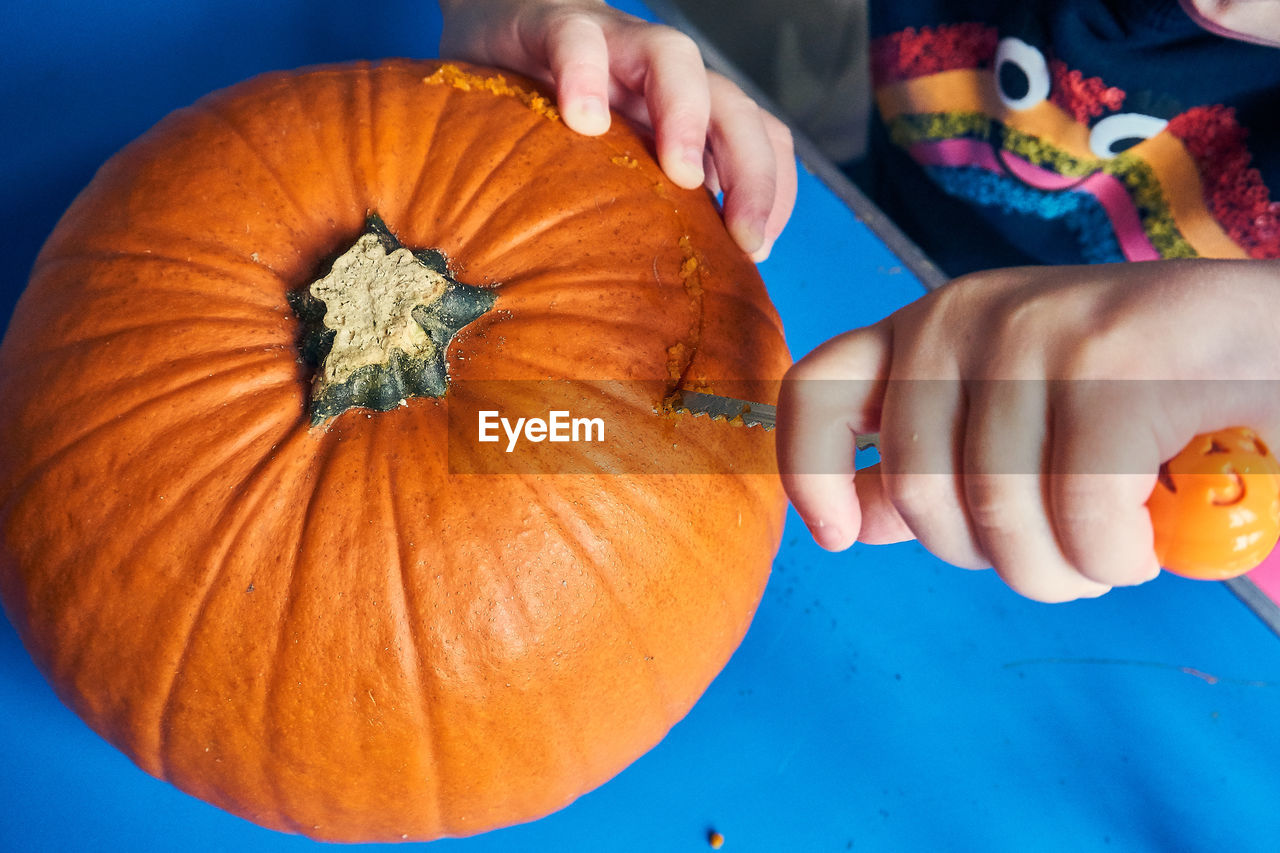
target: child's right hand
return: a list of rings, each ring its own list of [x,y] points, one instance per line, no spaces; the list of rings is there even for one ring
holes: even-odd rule
[[[1052,602],[1099,595],[1111,587],[1144,582],[1159,572],[1147,504],[1161,466],[1197,435],[1235,426],[1252,426],[1268,445],[1280,446],[1280,352],[1274,319],[1280,312],[1280,260],[1170,260],[1089,266],[1031,267],[985,271],[954,280],[873,325],[834,337],[794,364],[778,402],[778,455],[785,488],[820,546],[839,551],[855,542],[884,543],[914,538],[941,560],[967,568],[993,567],[1012,589],[1030,598]],[[855,472],[854,435],[879,431],[880,464]]]
[[[790,215],[795,199],[797,180],[791,136],[785,125],[760,107],[727,78],[706,69],[696,43],[673,28],[642,21],[595,0],[440,0],[444,23],[440,55],[508,68],[554,85],[560,110],[569,128],[593,136],[609,129],[609,106],[654,134],[658,160],[672,182],[689,189],[705,183],[714,190],[723,190],[725,224],[739,245],[758,261],[766,257]]]

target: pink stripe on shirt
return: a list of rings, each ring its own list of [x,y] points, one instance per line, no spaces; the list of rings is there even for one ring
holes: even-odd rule
[[[1102,172],[1096,172],[1084,179],[1063,175],[1035,165],[1016,155],[1006,151],[996,152],[988,142],[964,138],[914,143],[908,151],[916,161],[926,166],[959,167],[965,166],[981,168],[995,174],[1014,176],[1032,188],[1048,191],[1086,192],[1097,200],[1108,217],[1125,259],[1132,261],[1158,260],[1160,256],[1143,230],[1140,217],[1123,183],[1113,176]]]

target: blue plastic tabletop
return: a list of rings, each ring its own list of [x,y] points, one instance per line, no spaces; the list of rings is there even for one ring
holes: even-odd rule
[[[708,832],[723,833],[725,851],[1270,851],[1280,845],[1280,640],[1224,586],[1166,577],[1092,601],[1050,606],[1019,599],[990,572],[963,572],[936,561],[914,543],[829,554],[816,549],[793,514],[759,613],[736,655],[695,708],[662,743],[609,783],[557,814],[530,824],[431,845],[432,851],[695,851],[708,849]],[[0,91],[3,243],[11,262],[0,273],[0,309],[7,318],[40,244],[66,205],[110,154],[168,112],[211,90],[263,71],[349,58],[435,55],[439,12],[428,0],[357,3],[346,0],[223,0],[87,2],[71,0],[7,0],[1,20]],[[88,729],[54,697],[7,622],[0,622],[0,850],[308,850],[322,845],[260,828],[196,800],[145,774]],[[821,181],[804,173],[795,218],[762,269],[797,357],[839,331],[874,321],[923,293],[920,283]]]

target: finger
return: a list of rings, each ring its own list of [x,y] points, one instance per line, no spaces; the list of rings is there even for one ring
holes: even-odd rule
[[[1057,602],[1101,595],[1111,588],[1082,576],[1059,548],[1049,517],[1042,470],[1047,456],[1046,383],[1032,380],[998,380],[971,383],[964,453],[964,492],[969,521],[977,546],[988,558],[1005,583],[1022,596],[1041,601]]]
[[[855,434],[874,431],[882,384],[879,378],[887,366],[888,334],[882,326],[847,333],[827,342],[793,366],[782,385],[778,406],[777,448],[782,481],[789,497],[819,545],[832,551],[847,548],[857,539],[862,522],[855,483]]]
[[[585,135],[599,135],[608,130],[610,124],[609,99],[609,54],[605,36],[600,26],[585,15],[565,15],[550,25],[546,42],[547,61],[556,89],[561,116],[570,128]]]
[[[885,490],[879,463],[859,470],[856,475],[855,484],[861,515],[861,524],[857,541],[872,545],[889,544],[915,539],[914,534],[894,506]]]
[[[703,164],[711,107],[711,95],[708,89],[708,75],[696,43],[683,33],[668,27],[657,27],[644,30],[643,60],[647,69],[642,87],[654,133],[658,159],[668,177],[679,186],[689,189],[700,187],[704,180]]]
[[[1143,422],[1131,407],[1135,404],[1134,384],[1078,381],[1063,390],[1063,398],[1055,405],[1054,434],[1065,437],[1053,445],[1049,499],[1052,522],[1063,554],[1083,576],[1113,586],[1133,585],[1153,579],[1161,570],[1154,554],[1152,524],[1146,504],[1153,488],[1162,456],[1151,433],[1136,426]]]
[[[790,217],[795,205],[798,188],[798,180],[793,139],[789,128],[775,117],[765,112],[764,117],[766,132],[774,152],[776,176],[774,200],[764,228],[764,239],[762,245],[752,256],[759,263],[767,258]]]
[[[969,531],[957,469],[959,453],[956,443],[962,432],[965,405],[959,380],[890,379],[885,393],[880,432],[881,472],[884,490],[899,515],[925,548],[942,560],[958,567],[977,569],[989,567],[992,563],[977,547]]]
[[[723,191],[714,159],[711,155],[709,147],[704,155],[704,161],[703,165],[705,177],[704,184],[711,193],[715,195],[720,195]]]
[[[769,251],[766,241],[771,217],[779,194],[778,156],[766,125],[767,114],[730,81],[718,75],[711,75],[713,106],[708,138],[720,183],[724,191],[724,214],[726,226],[741,248],[750,254]]]

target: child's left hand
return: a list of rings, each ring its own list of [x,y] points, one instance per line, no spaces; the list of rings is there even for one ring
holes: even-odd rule
[[[603,134],[610,124],[609,106],[654,135],[657,158],[669,178],[678,185],[692,190],[705,182],[712,191],[723,191],[724,220],[735,241],[757,261],[765,259],[792,211],[798,187],[791,131],[726,78],[705,68],[696,42],[673,28],[643,21],[596,0],[440,0],[444,23],[440,54],[505,67],[554,85],[561,114],[569,128],[588,135]]]
[[[1274,446],[1280,443],[1280,397],[1269,383],[1230,381],[1280,378],[1280,261],[1163,261],[1101,266],[995,270],[960,278],[870,327],[835,337],[796,364],[784,383],[778,414],[779,459],[788,493],[820,545],[835,551],[859,541],[879,544],[915,537],[936,556],[959,567],[993,567],[1014,590],[1030,598],[1053,601],[1100,595],[1114,586],[1140,583],[1158,574],[1147,504],[1159,467],[1197,434],[1231,426],[1250,426]],[[854,475],[853,434],[879,431],[882,462]]]

